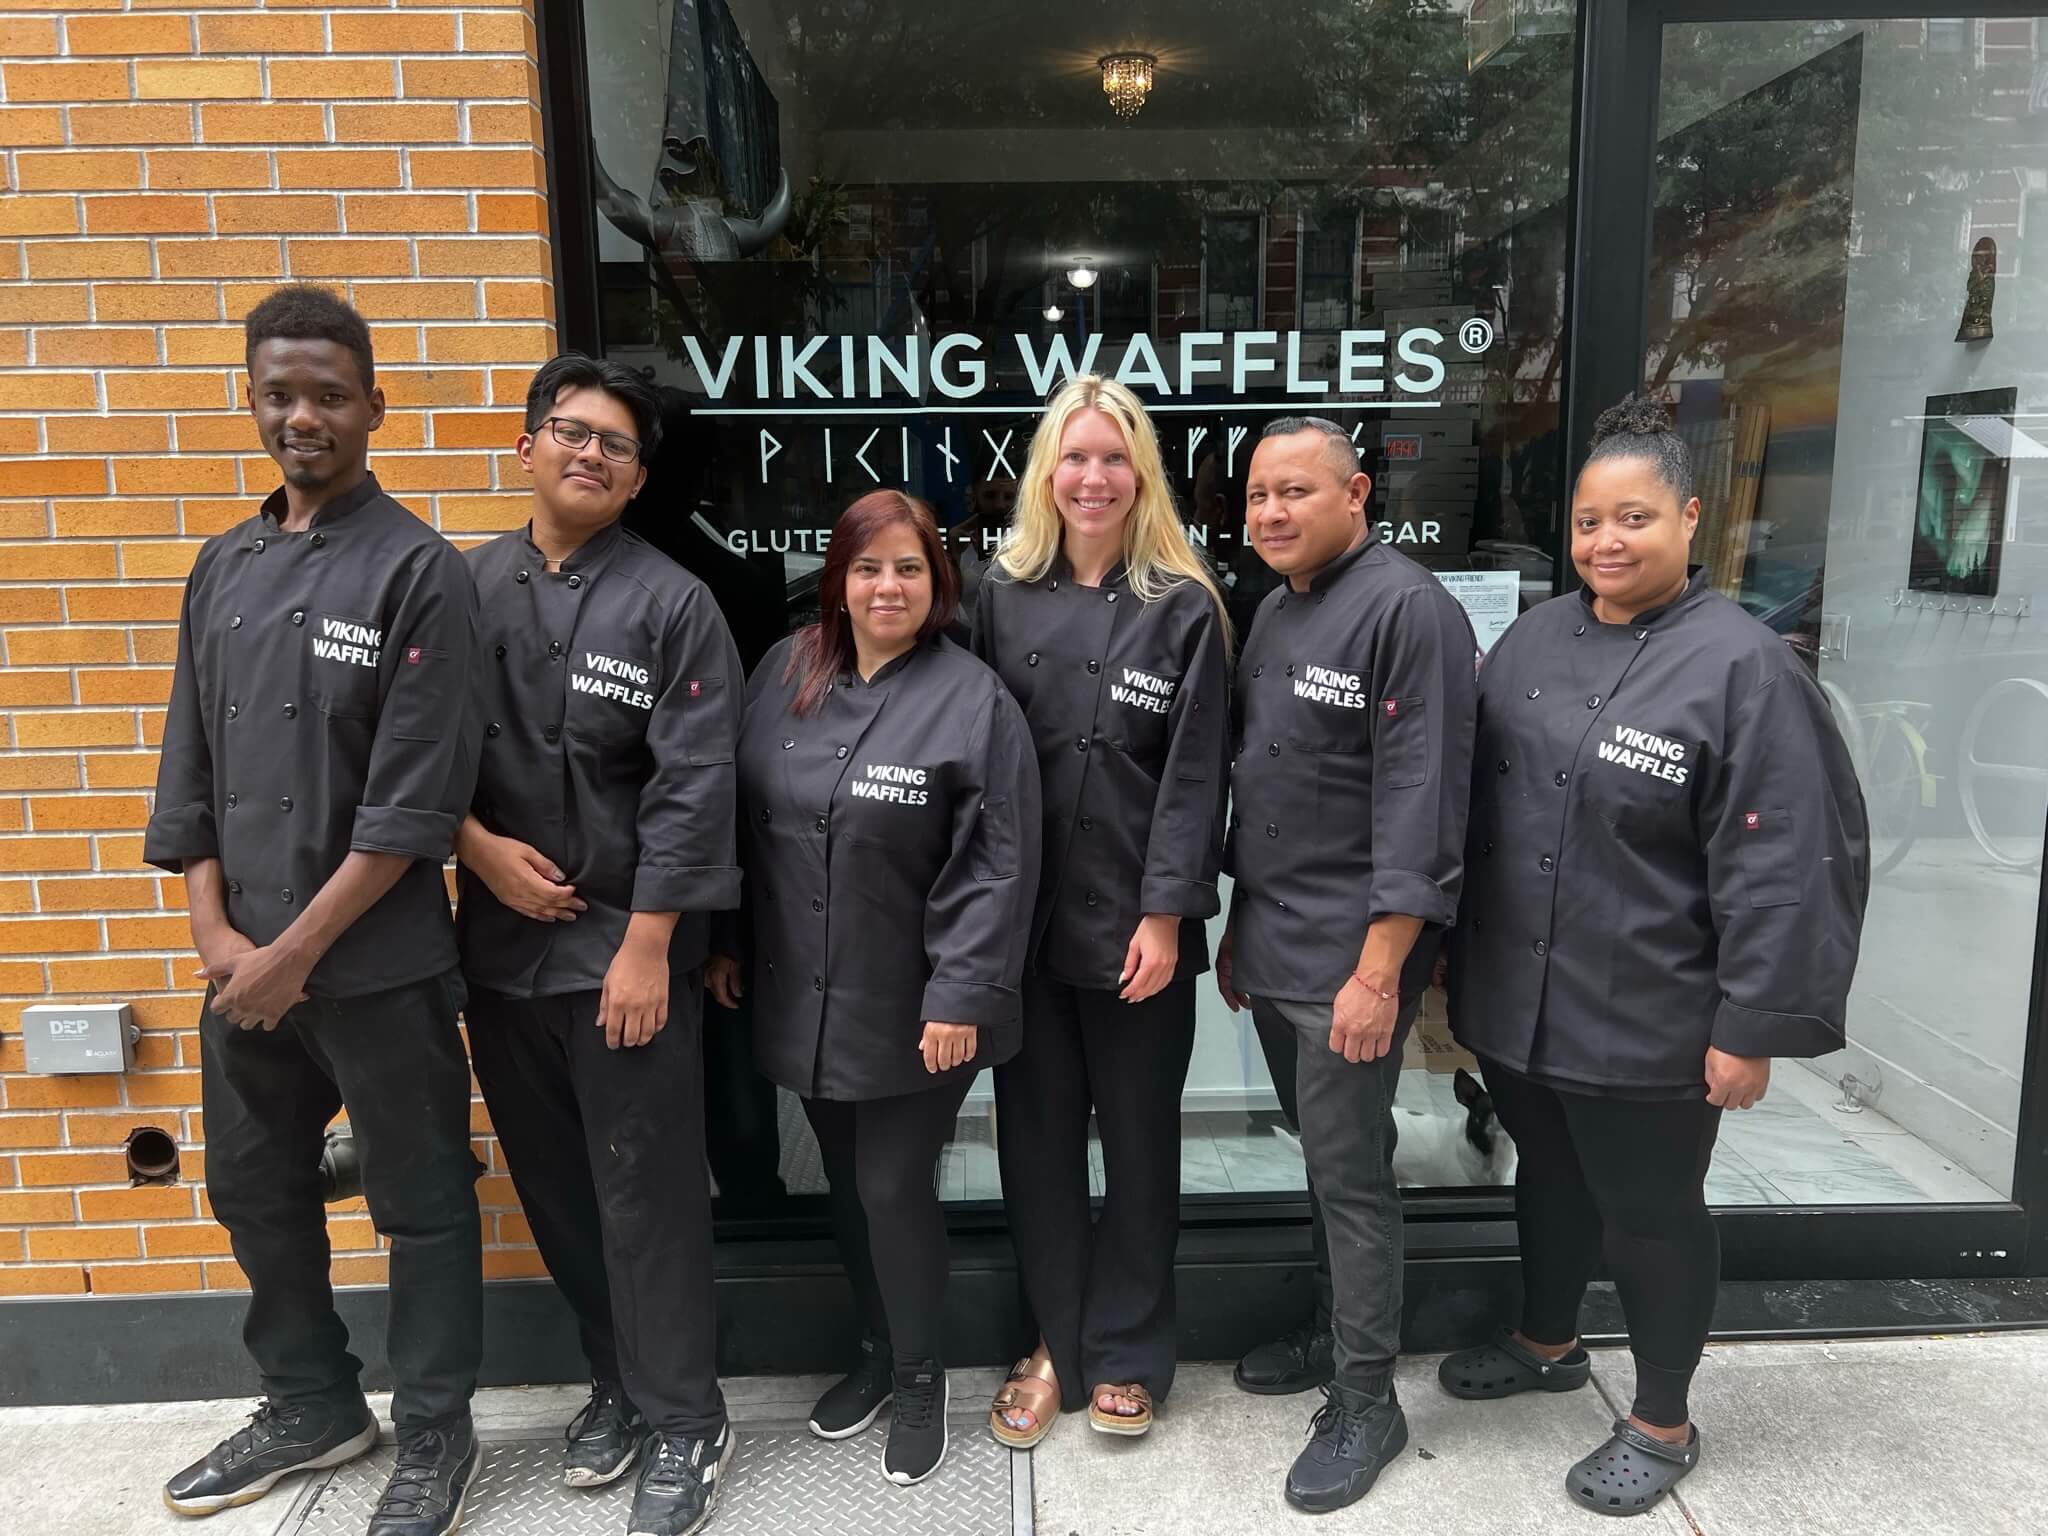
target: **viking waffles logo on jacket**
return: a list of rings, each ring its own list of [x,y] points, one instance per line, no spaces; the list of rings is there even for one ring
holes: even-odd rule
[[[641,710],[650,710],[654,699],[650,691],[651,671],[645,664],[585,650],[582,670],[572,671],[568,680],[572,690],[593,696],[617,701]]]
[[[312,638],[313,652],[316,658],[373,669],[379,665],[383,633],[380,628],[345,619],[322,617],[319,630]]]
[[[1363,675],[1316,665],[1306,665],[1301,670],[1302,674],[1293,680],[1293,690],[1296,696],[1316,702],[1354,710],[1364,709],[1374,702],[1362,691]]]
[[[928,771],[925,767],[891,764],[869,764],[864,767],[864,777],[853,780],[848,789],[853,797],[917,806],[929,803]]]
[[[1112,682],[1110,690],[1112,699],[1127,706],[1158,714],[1170,713],[1170,702],[1177,689],[1177,680],[1168,679],[1136,668],[1121,668],[1122,682]]]
[[[1596,748],[1599,758],[1681,786],[1688,781],[1690,769],[1683,765],[1687,752],[1685,744],[1630,727],[1615,725],[1612,731],[1612,739],[1598,742]]]

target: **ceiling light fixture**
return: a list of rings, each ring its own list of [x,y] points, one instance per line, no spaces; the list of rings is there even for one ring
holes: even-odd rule
[[[1064,311],[1058,304],[1050,304],[1043,309],[1043,317],[1047,322],[1058,323],[1064,318]]]
[[[1104,91],[1116,115],[1125,118],[1134,117],[1143,106],[1154,83],[1154,70],[1159,60],[1153,54],[1135,51],[1108,53],[1098,60]]]
[[[1070,285],[1079,290],[1086,291],[1094,286],[1098,278],[1098,274],[1087,257],[1076,257],[1074,266],[1067,270],[1065,276]]]

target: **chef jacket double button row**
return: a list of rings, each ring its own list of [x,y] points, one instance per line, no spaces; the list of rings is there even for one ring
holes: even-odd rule
[[[543,729],[543,739],[551,745],[559,740],[561,732],[559,725],[551,725]],[[549,654],[551,659],[558,660],[562,657],[565,648],[560,641],[550,641]],[[572,574],[567,577],[566,584],[571,590],[580,590],[584,584],[581,574]],[[486,727],[485,735],[494,738],[501,734],[502,727],[500,722],[491,722]],[[531,571],[521,570],[515,574],[515,580],[519,585],[531,582]],[[503,661],[507,654],[507,647],[501,643],[494,647],[495,658]]]
[[[1092,675],[1100,674],[1102,662],[1098,659],[1090,659],[1085,664],[1085,670]],[[1029,667],[1037,667],[1041,660],[1041,653],[1034,651],[1027,654],[1026,663]],[[1117,601],[1117,593],[1113,590],[1104,594],[1106,603],[1113,604]],[[1086,750],[1086,739],[1082,738],[1077,744],[1077,750]],[[1056,591],[1059,582],[1055,579],[1049,583],[1049,590]]]
[[[289,702],[282,706],[282,712],[285,718],[290,719],[296,718],[298,711],[296,704]],[[305,614],[302,609],[291,614],[290,621],[294,626],[304,626]],[[227,709],[227,717],[231,722],[239,717],[239,705],[231,702]],[[240,615],[234,615],[228,624],[231,629],[239,629],[243,623]],[[259,538],[254,547],[260,553],[265,546],[265,541]]]

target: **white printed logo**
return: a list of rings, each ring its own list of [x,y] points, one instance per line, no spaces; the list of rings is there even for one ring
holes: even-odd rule
[[[1362,674],[1315,665],[1306,665],[1301,669],[1302,675],[1294,679],[1293,689],[1296,696],[1320,703],[1333,705],[1347,709],[1362,710],[1372,703],[1362,689]]]
[[[869,764],[864,767],[864,777],[850,782],[849,791],[854,797],[916,806],[925,805],[929,802],[928,773],[926,768],[892,764]]]
[[[653,695],[647,690],[651,680],[651,670],[644,664],[586,650],[583,654],[583,670],[570,673],[569,684],[572,690],[596,697],[614,700],[641,710],[651,710]]]
[[[382,629],[348,620],[324,617],[320,620],[320,632],[312,638],[313,653],[317,658],[374,669],[378,666],[381,651]]]
[[[1162,715],[1170,712],[1170,702],[1177,689],[1177,681],[1164,678],[1139,669],[1126,667],[1121,669],[1122,683],[1111,682],[1111,699],[1127,706]]]
[[[1595,745],[1599,758],[1681,786],[1688,781],[1689,768],[1683,765],[1688,750],[1683,743],[1627,726],[1616,725],[1612,729],[1612,739],[1600,741]]]

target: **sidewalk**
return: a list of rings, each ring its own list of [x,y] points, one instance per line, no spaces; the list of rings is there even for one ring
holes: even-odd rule
[[[1019,1498],[1010,1519],[960,1526],[964,1480],[1003,1466],[978,1424],[998,1372],[955,1372],[955,1447],[944,1474],[916,1490],[892,1490],[868,1464],[880,1455],[879,1434],[827,1449],[833,1458],[790,1470],[809,1442],[792,1434],[823,1382],[817,1378],[751,1378],[727,1384],[743,1442],[729,1499],[748,1491],[748,1430],[753,1430],[756,1475],[775,1443],[778,1475],[810,1484],[807,1514],[740,1519],[738,1502],[712,1525],[709,1536],[807,1536],[811,1530],[1021,1532],[1047,1536],[1213,1536],[1282,1532],[1529,1532],[1614,1530],[1614,1523],[1570,1507],[1560,1488],[1565,1467],[1599,1441],[1630,1389],[1626,1354],[1596,1353],[1596,1391],[1479,1405],[1453,1403],[1434,1387],[1435,1358],[1404,1360],[1399,1385],[1411,1421],[1411,1449],[1359,1507],[1314,1522],[1286,1508],[1278,1490],[1316,1398],[1260,1399],[1235,1392],[1226,1366],[1186,1366],[1151,1438],[1133,1443],[1092,1434],[1077,1417],[1007,1469]],[[1694,1391],[1707,1454],[1678,1501],[1629,1527],[1640,1532],[1736,1536],[1989,1536],[2035,1530],[2048,1497],[2048,1460],[2036,1427],[2048,1413],[2048,1332],[1900,1340],[1714,1346]],[[268,1535],[362,1529],[342,1501],[287,1481],[261,1503],[198,1523],[181,1521],[160,1506],[158,1483],[234,1423],[238,1402],[0,1410],[0,1503],[9,1529],[40,1536]],[[522,1459],[549,1477],[554,1436],[583,1397],[578,1387],[487,1391],[477,1401],[485,1437],[498,1443],[498,1498],[472,1507],[469,1536],[544,1530],[564,1536],[617,1536],[627,1507],[623,1488],[550,1501],[568,1515],[537,1518],[537,1504],[503,1486]],[[375,1481],[367,1463],[335,1480]]]

